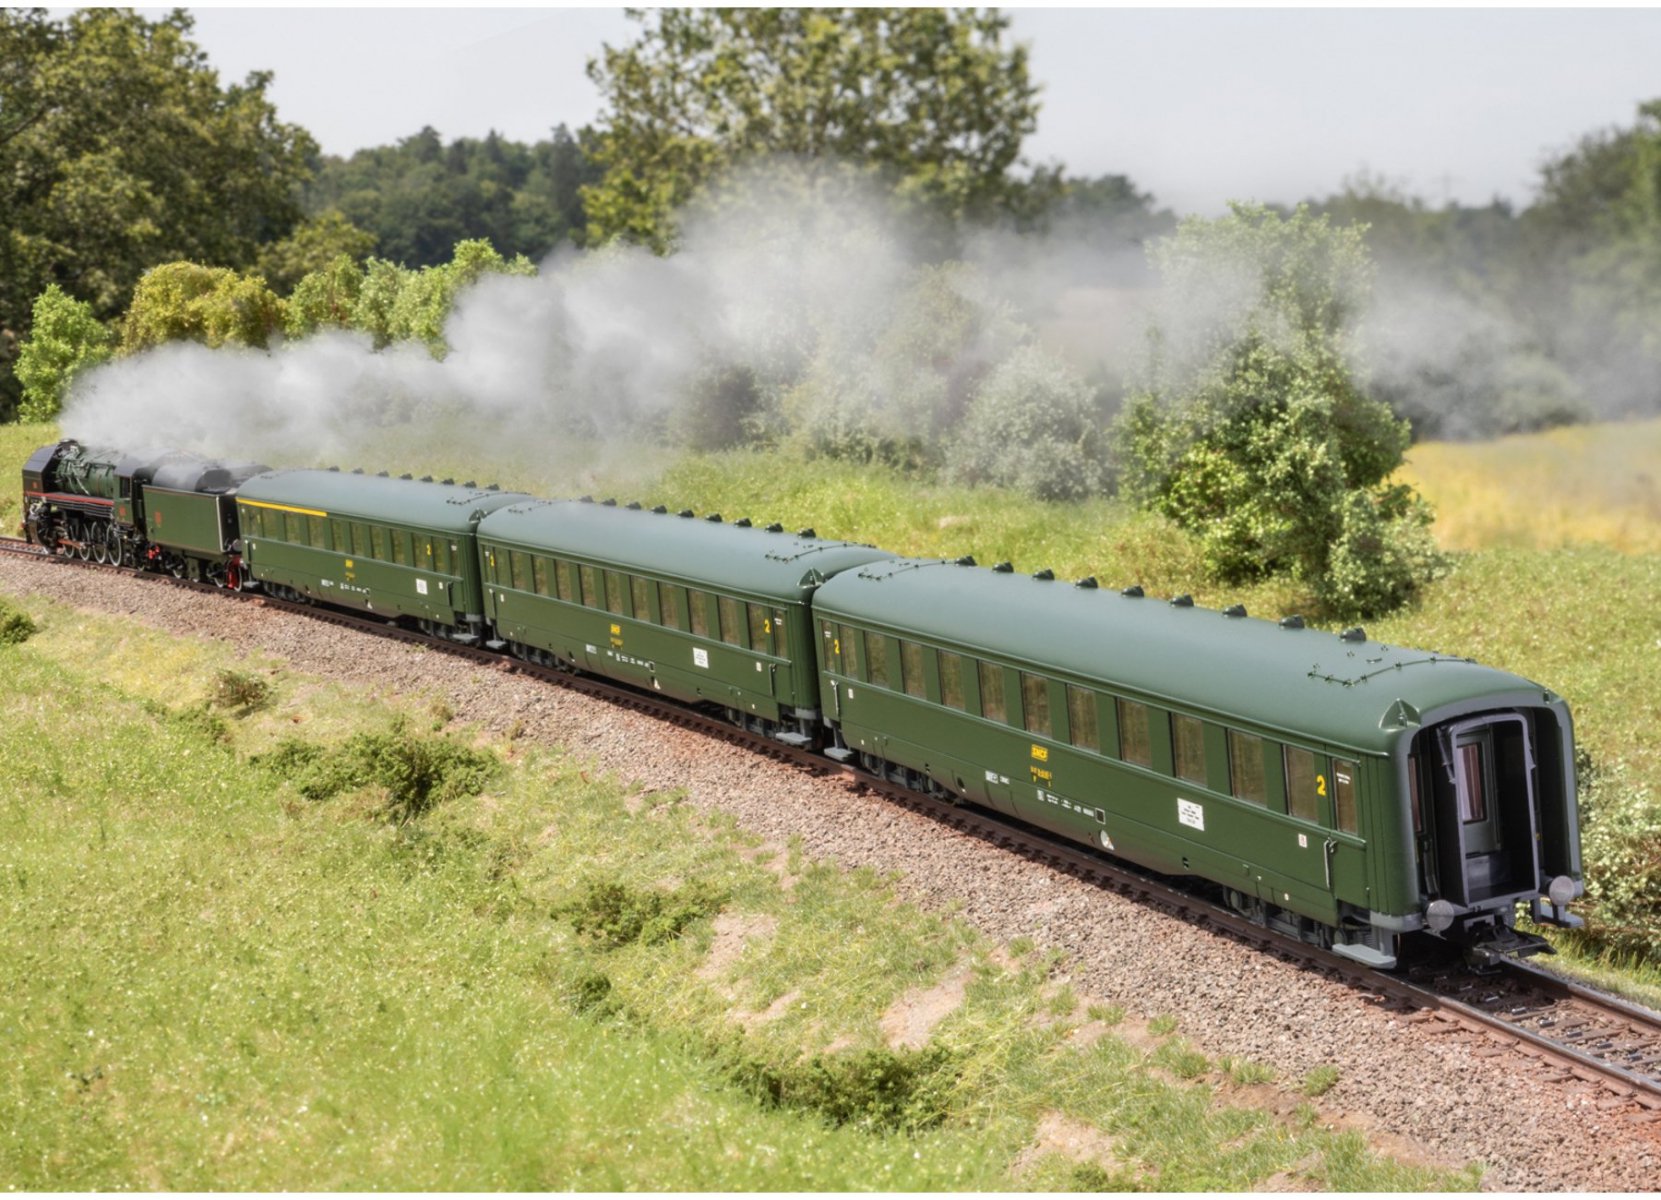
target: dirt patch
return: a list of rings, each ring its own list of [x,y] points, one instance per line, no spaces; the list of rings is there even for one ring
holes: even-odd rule
[[[726,975],[752,941],[771,936],[776,932],[778,921],[771,915],[721,913],[713,922],[714,936],[709,954],[696,971],[697,977],[707,981],[719,980]]]
[[[1035,1132],[1033,1142],[1019,1154],[1012,1165],[1012,1171],[1018,1177],[1029,1173],[1044,1155],[1058,1154],[1076,1163],[1093,1163],[1114,1176],[1129,1170],[1129,1165],[1118,1156],[1114,1139],[1102,1130],[1057,1111],[1049,1111],[1042,1116]]]
[[[963,1003],[972,970],[968,963],[953,968],[941,982],[927,989],[915,989],[904,994],[884,1013],[879,1026],[886,1042],[893,1049],[919,1049],[926,1045],[934,1028]]]

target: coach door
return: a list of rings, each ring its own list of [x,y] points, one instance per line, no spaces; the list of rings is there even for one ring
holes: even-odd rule
[[[1535,884],[1534,789],[1533,759],[1526,721],[1518,715],[1464,722],[1436,730],[1434,785],[1437,873],[1443,896],[1464,906],[1493,896],[1529,890]]]

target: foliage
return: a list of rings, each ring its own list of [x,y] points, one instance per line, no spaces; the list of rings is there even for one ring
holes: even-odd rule
[[[376,236],[354,225],[336,209],[329,209],[303,223],[284,239],[267,244],[261,248],[257,262],[258,270],[279,291],[291,291],[309,274],[328,271],[341,256],[351,260],[361,260],[376,249]]]
[[[367,788],[380,788],[386,793],[385,815],[398,824],[420,817],[441,803],[477,793],[487,786],[501,766],[495,755],[443,737],[422,737],[412,732],[402,720],[387,731],[358,733],[330,749],[291,738],[253,761],[277,777],[288,780],[299,794],[316,802]]]
[[[0,645],[16,645],[25,641],[37,632],[37,625],[29,615],[3,598],[0,598]]]
[[[270,337],[283,329],[284,304],[267,286],[262,276],[245,276],[227,268],[211,268],[188,262],[172,262],[151,269],[140,279],[123,325],[121,353],[130,354],[172,341],[192,340],[215,348],[229,343],[264,349]]]
[[[316,146],[303,130],[279,121],[267,95],[270,74],[254,72],[241,84],[224,85],[191,39],[192,18],[182,9],[153,21],[131,10],[87,8],[56,18],[42,10],[0,9],[0,212],[5,212],[6,234],[0,238],[0,329],[27,334],[32,301],[52,283],[88,303],[99,320],[114,319],[146,267],[174,258],[235,268],[252,265],[260,243],[284,236],[301,217],[296,195]],[[0,416],[9,408],[10,393],[0,388]]]
[[[1588,920],[1585,937],[1616,953],[1630,953],[1652,962],[1661,961],[1661,837],[1661,800],[1652,788],[1638,785],[1626,763],[1618,762],[1607,770],[1595,769],[1588,757],[1579,763],[1583,863],[1586,879],[1586,897],[1579,907]]]
[[[537,260],[559,246],[582,240],[587,224],[579,189],[600,179],[600,170],[589,158],[582,139],[560,124],[547,139],[529,145],[509,140],[492,131],[484,139],[461,138],[446,145],[430,126],[394,145],[363,149],[346,158],[326,157],[304,195],[308,212],[318,215],[337,209],[352,225],[373,235],[376,252],[391,261],[417,268],[445,263],[459,240],[488,240],[509,257],[522,254]]]
[[[1334,614],[1372,614],[1395,607],[1443,568],[1429,535],[1430,510],[1405,487],[1384,485],[1408,445],[1408,427],[1362,393],[1351,366],[1353,323],[1365,296],[1370,267],[1357,231],[1337,229],[1302,209],[1285,219],[1261,208],[1240,206],[1218,221],[1188,220],[1153,252],[1169,287],[1170,305],[1153,332],[1148,375],[1115,424],[1125,482],[1132,494],[1199,536],[1210,572],[1223,581],[1240,582],[1284,573],[1306,584]]]
[[[730,1052],[727,1073],[739,1086],[769,1106],[808,1111],[837,1126],[850,1125],[863,1129],[910,1134],[940,1126],[952,1112],[951,1097],[961,1071],[955,1052],[933,1044],[921,1050],[877,1048],[848,1053],[815,1055],[805,1061],[776,1063],[754,1055]]]
[[[23,388],[23,401],[19,411],[20,419],[31,423],[54,419],[76,374],[110,358],[114,339],[108,329],[94,317],[91,305],[74,299],[53,283],[34,302],[30,332],[18,356],[16,375]]]
[[[308,273],[296,284],[285,305],[285,333],[293,339],[329,328],[344,329],[352,327],[366,276],[364,270],[348,254],[339,254],[322,268]]]
[[[709,917],[720,909],[724,897],[699,881],[673,890],[636,888],[612,878],[590,881],[578,897],[554,909],[554,916],[570,921],[578,933],[604,947],[615,948],[632,944],[654,945],[678,938],[692,922]]]
[[[1075,501],[1105,491],[1108,473],[1099,397],[1060,357],[1035,344],[1026,344],[992,369],[977,389],[963,421],[945,450],[948,479],[968,485],[991,485],[1012,489],[1042,500]]]
[[[271,684],[257,674],[232,668],[224,668],[217,672],[211,694],[212,702],[221,707],[239,710],[245,715],[268,707],[272,697]]]
[[[605,102],[591,156],[606,172],[599,183],[583,188],[591,241],[623,237],[664,251],[674,242],[674,212],[731,165],[759,158],[842,161],[878,175],[903,199],[953,220],[1029,210],[1055,190],[1055,177],[1041,171],[1032,182],[1014,179],[1022,140],[1036,127],[1038,86],[1029,80],[1026,47],[1003,42],[1009,21],[994,11],[917,9],[656,9],[630,13],[643,27],[632,45],[606,48],[588,69]]]
[[[1306,1075],[1301,1088],[1304,1094],[1311,1097],[1319,1097],[1332,1089],[1340,1079],[1341,1073],[1338,1068],[1329,1064],[1324,1064],[1312,1068]]]
[[[466,241],[455,246],[451,262],[411,271],[382,259],[370,259],[365,267],[351,312],[351,326],[370,334],[377,349],[398,341],[421,341],[437,359],[445,355],[444,325],[461,290],[488,274],[535,275],[536,267],[523,256],[507,261],[486,241]],[[342,265],[336,265],[329,280],[318,283],[307,296],[308,311],[296,325],[303,330],[312,313],[329,312],[349,294],[355,277]]]

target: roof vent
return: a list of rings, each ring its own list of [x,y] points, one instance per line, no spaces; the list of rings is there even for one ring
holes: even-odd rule
[[[690,519],[694,517],[694,511],[688,508],[679,511],[678,516],[684,519]]]
[[[328,471],[335,473],[339,473],[341,469],[338,465],[328,467]]]
[[[1047,581],[1053,581],[1055,577],[1053,569],[1045,568],[1033,574],[1032,578],[1036,580]]]
[[[464,482],[461,486],[468,489],[477,489],[477,483],[473,480],[469,480]]]
[[[662,515],[667,513],[667,509],[665,505],[660,504],[655,506],[651,511],[656,514]]]
[[[594,503],[594,499],[592,495],[584,495],[579,498],[579,502],[586,503]]]
[[[705,520],[714,523],[723,523],[723,517],[718,513],[706,514]]]
[[[774,522],[765,527],[765,530],[770,533],[779,533],[783,532],[784,528],[780,523]]]
[[[1004,561],[994,565],[991,569],[997,573],[1013,573],[1013,568],[1012,563],[1008,561]]]
[[[1099,585],[1097,579],[1093,576],[1087,576],[1075,581],[1074,586],[1081,589],[1092,590],[1097,589]]]
[[[798,531],[797,537],[805,538],[816,538],[816,531],[811,527],[806,527]]]
[[[965,555],[955,560],[955,565],[973,567],[977,565],[976,561],[972,555]]]
[[[501,490],[499,484],[494,481],[486,486],[486,490],[492,492],[498,492]]]
[[[602,506],[611,507],[617,507],[617,501],[615,497],[611,497],[601,501]]]
[[[1171,606],[1186,608],[1195,606],[1191,594],[1184,593],[1174,597],[1169,602]]]
[[[389,478],[389,472],[386,470],[382,470],[377,473],[377,477],[384,478]]]
[[[420,482],[427,483],[431,483],[435,481],[431,475],[426,475],[421,478]]]
[[[398,476],[402,480],[409,481],[413,480],[413,475],[409,473],[405,473]]]
[[[1283,617],[1279,622],[1279,626],[1284,629],[1301,629],[1305,628],[1305,619],[1300,615],[1293,614]]]
[[[626,507],[632,511],[639,511],[643,508],[639,501],[631,501]]]
[[[361,475],[365,474],[363,468],[359,467],[353,469],[352,473],[355,475]]]
[[[749,528],[752,526],[752,522],[750,518],[746,517],[747,518],[741,518],[734,523],[735,527]]]
[[[1367,640],[1367,636],[1364,628],[1360,626],[1356,626],[1346,629],[1339,635],[1342,640],[1349,642],[1363,642]]]
[[[1230,618],[1245,618],[1248,614],[1245,605],[1237,603],[1223,610],[1223,616]]]
[[[1141,598],[1145,595],[1145,591],[1141,585],[1132,585],[1123,589],[1120,594],[1125,597],[1134,598]]]
[[[446,478],[440,482],[446,486],[453,486],[456,481],[452,478]]]

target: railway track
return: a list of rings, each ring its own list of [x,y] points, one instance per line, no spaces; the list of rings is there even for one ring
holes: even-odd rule
[[[1396,973],[1382,972],[1268,930],[1201,894],[1036,829],[912,790],[891,780],[741,728],[717,713],[683,707],[647,692],[426,635],[384,619],[156,574],[57,555],[16,538],[0,538],[0,553],[50,558],[69,567],[108,571],[299,614],[374,636],[418,644],[508,672],[522,673],[735,744],[822,777],[838,777],[954,829],[1070,875],[1179,915],[1187,920],[1346,983],[1369,1002],[1393,1007],[1433,1032],[1473,1035],[1479,1056],[1508,1052],[1528,1061],[1550,1081],[1579,1081],[1600,1086],[1618,1103],[1649,1120],[1661,1121],[1661,1015],[1521,960],[1504,958],[1478,971],[1457,960],[1428,960]]]

